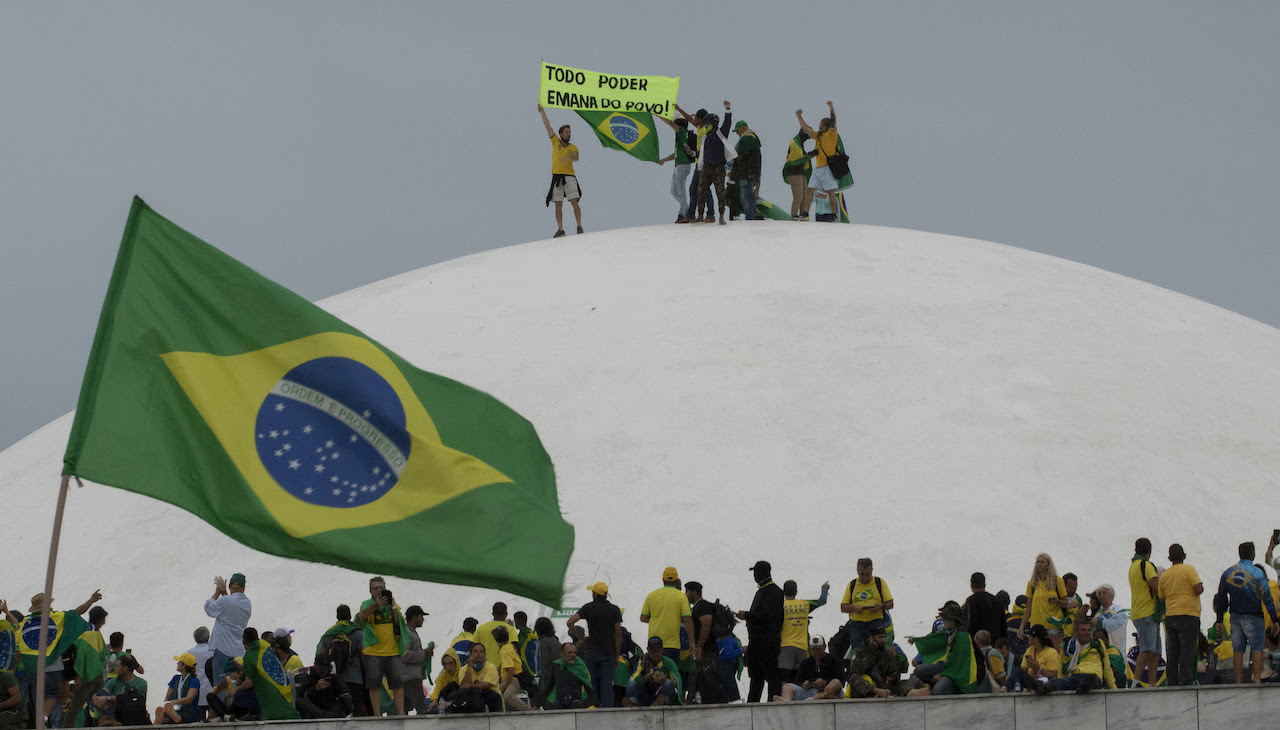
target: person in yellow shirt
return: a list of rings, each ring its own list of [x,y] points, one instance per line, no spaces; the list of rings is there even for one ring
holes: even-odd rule
[[[663,587],[655,590],[648,594],[643,603],[640,618],[641,622],[649,624],[649,638],[659,637],[663,643],[663,654],[675,662],[680,661],[680,630],[682,625],[689,637],[695,637],[692,619],[691,607],[687,596],[677,586],[680,581],[676,567],[666,567],[663,573]],[[695,659],[701,658],[701,647],[694,646],[690,648]]]
[[[492,633],[500,648],[499,680],[500,678],[499,691],[507,707],[519,711],[530,711],[530,706],[518,696],[522,686],[516,678],[523,672],[523,663],[515,646],[510,640],[510,633],[506,627],[497,627]]]
[[[369,580],[370,599],[362,602],[356,623],[362,627],[363,666],[370,703],[376,714],[381,702],[381,685],[385,679],[395,704],[397,715],[404,715],[403,684],[400,675],[400,663],[399,658],[408,642],[407,625],[400,608],[395,602],[382,577],[376,576]]]
[[[1038,695],[1056,691],[1070,691],[1082,694],[1096,688],[1117,689],[1116,680],[1105,644],[1093,637],[1094,624],[1091,618],[1081,617],[1076,621],[1074,635],[1064,646],[1059,676],[1044,683],[1037,683],[1032,686]]]
[[[1058,575],[1052,559],[1047,553],[1042,553],[1037,556],[1033,573],[1026,587],[1028,606],[1024,613],[1017,632],[1018,639],[1024,638],[1027,625],[1044,627],[1049,640],[1056,650],[1061,645],[1063,638],[1062,629],[1048,620],[1052,618],[1062,619],[1063,614],[1063,602],[1067,594],[1065,581]]]
[[[462,669],[458,689],[448,696],[448,713],[477,712],[476,705],[481,705],[491,713],[499,713],[503,711],[502,698],[497,689],[500,682],[498,670],[493,664],[487,661],[485,645],[477,642],[472,644],[467,663]]]
[[[1171,564],[1158,578],[1158,597],[1166,603],[1165,625],[1167,646],[1166,672],[1169,686],[1192,685],[1196,674],[1196,651],[1200,628],[1201,598],[1204,586],[1195,569],[1184,562],[1186,555],[1181,545],[1174,543],[1169,548],[1168,557]]]
[[[857,562],[857,578],[849,583],[841,599],[840,610],[848,614],[848,621],[844,628],[850,641],[849,646],[855,650],[864,644],[871,628],[876,625],[885,624],[886,612],[892,609],[894,605],[893,597],[887,583],[874,576],[873,565],[871,558],[860,558]]]
[[[429,696],[430,702],[428,713],[433,714],[447,710],[448,702],[445,698],[458,688],[461,678],[461,666],[457,652],[451,646],[445,652],[441,659],[441,670],[436,678],[434,686]]]
[[[1134,670],[1137,679],[1147,682],[1149,686],[1155,686],[1161,650],[1161,632],[1157,615],[1158,568],[1150,562],[1152,547],[1149,539],[1144,537],[1135,540],[1135,555],[1130,559],[1129,582],[1132,603],[1130,617],[1137,634],[1137,644],[1139,651]]]
[[[838,131],[836,125],[836,115],[832,101],[828,101],[829,116],[821,120],[817,132],[805,122],[802,110],[797,110],[796,114],[802,131],[815,140],[815,152],[814,167],[807,187],[812,191],[835,191],[839,183],[829,167],[829,157],[836,155],[838,148]]]
[[[474,641],[483,644],[486,649],[486,656],[492,658],[493,662],[500,663],[500,645],[494,636],[494,632],[500,628],[507,630],[509,635],[516,634],[516,629],[508,620],[508,608],[504,601],[494,602],[491,610],[492,620],[478,626],[475,631]]]
[[[568,199],[573,208],[577,225],[577,234],[583,234],[582,217],[579,201],[581,194],[573,165],[579,158],[578,147],[570,143],[571,133],[570,125],[564,124],[555,133],[541,104],[537,107],[552,145],[552,181],[546,199],[547,204],[554,202],[557,230],[553,237],[558,238],[566,235],[563,229],[563,202]]]
[[[1015,666],[1009,671],[1003,691],[1016,691],[1020,685],[1022,691],[1033,690],[1035,685],[1042,679],[1048,680],[1057,677],[1060,667],[1060,656],[1049,640],[1046,627],[1037,624],[1030,627],[1024,634],[1030,639],[1028,649],[1023,655],[1021,666]]]
[[[795,581],[789,580],[784,583],[783,625],[781,632],[781,649],[779,657],[779,665],[782,683],[792,682],[800,663],[809,656],[809,634],[810,612],[827,603],[830,584],[826,582],[822,585],[820,597],[816,600],[796,598],[798,587]]]

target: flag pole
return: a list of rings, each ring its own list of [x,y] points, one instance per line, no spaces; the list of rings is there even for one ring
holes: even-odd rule
[[[43,605],[39,607],[41,611],[36,677],[36,689],[33,705],[38,715],[40,728],[44,728],[44,704],[46,653],[48,646],[47,628],[51,619],[51,597],[60,535],[69,485],[71,475],[63,475],[60,488],[51,540],[43,597]]]

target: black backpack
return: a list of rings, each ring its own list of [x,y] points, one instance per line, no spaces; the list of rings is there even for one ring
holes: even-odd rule
[[[151,724],[145,699],[134,687],[126,687],[116,698],[116,706],[115,717],[122,726],[134,726]]]
[[[732,632],[737,623],[737,619],[734,613],[728,606],[723,604],[717,599],[712,607],[711,637],[716,640],[728,637]]]
[[[354,656],[354,646],[349,634],[337,634],[332,636],[328,651],[330,658],[334,665],[334,674],[342,674],[349,666]]]

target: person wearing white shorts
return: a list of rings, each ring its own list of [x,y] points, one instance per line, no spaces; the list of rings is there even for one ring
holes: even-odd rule
[[[547,206],[554,202],[557,230],[553,237],[557,238],[566,235],[563,229],[563,201],[568,200],[573,208],[577,225],[577,234],[583,234],[581,210],[579,204],[581,193],[572,164],[579,159],[578,147],[570,143],[571,133],[570,124],[562,125],[557,132],[553,132],[552,127],[540,103],[537,107],[552,145],[552,182],[546,198]]]
[[[817,153],[808,186],[809,189],[824,192],[835,191],[838,183],[828,165],[827,157],[837,154],[838,144],[838,131],[836,127],[836,116],[832,102],[828,100],[829,117],[821,119],[817,132],[803,120],[802,110],[797,110],[796,114],[801,126],[801,130],[815,140],[815,149]],[[833,205],[832,213],[836,212]]]

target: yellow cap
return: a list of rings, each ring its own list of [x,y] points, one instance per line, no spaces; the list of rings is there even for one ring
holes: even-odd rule
[[[666,567],[663,572],[663,580],[666,582],[674,581],[679,579],[678,573],[675,567]]]
[[[588,587],[594,594],[602,596],[608,596],[608,586],[603,582],[597,582],[594,584]]]
[[[193,654],[188,652],[174,657],[174,660],[178,661],[194,669],[197,664],[196,658]]]

